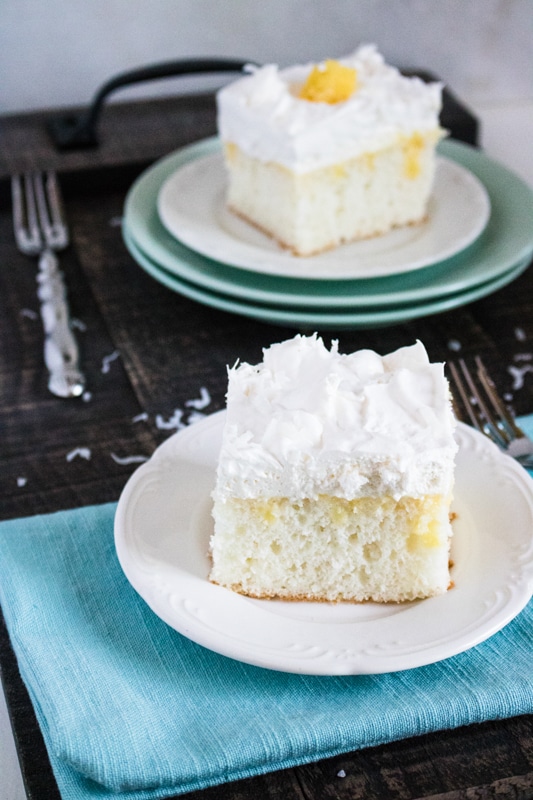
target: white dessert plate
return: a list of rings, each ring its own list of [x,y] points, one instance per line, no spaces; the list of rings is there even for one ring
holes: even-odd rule
[[[427,220],[422,223],[397,229],[387,234],[346,245],[312,257],[296,257],[258,230],[229,211],[225,203],[226,176],[221,152],[218,145],[216,151],[183,163],[162,185],[157,202],[159,217],[169,233],[195,252],[232,266],[272,275],[329,279],[371,278],[394,275],[422,268],[455,255],[473,242],[485,228],[490,215],[490,201],[485,185],[466,168],[447,158],[438,157],[434,187],[429,203]]]
[[[533,589],[533,482],[528,473],[479,433],[460,423],[457,432],[459,452],[457,457],[452,575],[454,586],[443,596],[402,604],[340,604],[269,601],[246,598],[209,582],[209,540],[212,532],[211,499],[225,413],[221,411],[174,434],[131,476],[120,498],[115,519],[115,543],[120,564],[131,585],[162,620],[188,638],[220,654],[253,665],[293,673],[320,675],[376,674],[417,667],[451,657],[482,642],[506,626],[528,603]]]

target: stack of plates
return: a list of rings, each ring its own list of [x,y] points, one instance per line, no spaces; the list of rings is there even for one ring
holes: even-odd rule
[[[533,191],[513,174],[472,147],[450,140],[440,143],[436,177],[427,220],[423,224],[399,229],[387,235],[344,246],[311,258],[298,258],[278,248],[274,242],[226,210],[224,198],[224,170],[219,140],[214,137],[184,148],[154,164],[135,181],[126,198],[122,231],[127,248],[141,267],[163,285],[203,304],[263,321],[293,327],[337,329],[380,327],[440,312],[477,300],[508,284],[528,267],[533,253]]]

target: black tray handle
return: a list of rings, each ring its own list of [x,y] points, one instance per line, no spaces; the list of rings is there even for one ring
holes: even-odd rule
[[[98,139],[96,130],[99,117],[104,101],[109,94],[119,88],[146,81],[189,74],[242,71],[245,66],[256,62],[224,58],[208,59],[199,59],[195,58],[161,63],[147,66],[122,73],[110,79],[96,93],[90,106],[78,115],[69,113],[54,117],[47,121],[47,127],[56,148],[60,150],[79,149],[98,146]]]

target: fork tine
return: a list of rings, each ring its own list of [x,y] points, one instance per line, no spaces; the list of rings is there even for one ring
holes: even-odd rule
[[[55,251],[63,249],[68,243],[68,229],[63,215],[58,184],[54,173],[49,173],[44,181],[42,173],[26,173],[23,178],[19,174],[12,177],[13,217],[16,241],[20,250],[30,256],[38,256],[37,292],[41,305],[41,317],[44,329],[44,359],[49,375],[48,387],[55,396],[70,398],[82,396],[85,386],[85,378],[79,368],[79,353],[77,341],[72,331],[65,281]]]
[[[533,466],[533,443],[518,425],[510,411],[499,397],[497,390],[480,357],[475,358],[475,376],[468,368],[463,358],[459,360],[459,368],[453,363],[449,362],[449,368],[455,388],[471,422],[478,430],[488,436],[504,451],[518,460],[525,466],[529,467]],[[454,406],[459,417],[457,402]]]
[[[473,426],[483,433],[483,421],[477,401],[473,404],[472,401],[472,391],[469,380],[470,376],[466,367],[464,360],[460,358],[459,362],[464,379],[462,377],[456,365],[451,361],[448,365],[458,394],[465,410]],[[457,416],[464,416],[460,413],[455,392],[454,394],[454,405]]]
[[[508,437],[501,430],[497,420],[494,416],[493,410],[487,404],[484,397],[477,388],[470,372],[468,369],[464,360],[460,358],[460,363],[463,373],[473,397],[481,412],[482,418],[488,426],[501,436],[504,445],[508,444]]]
[[[33,255],[39,251],[42,241],[38,225],[34,193],[31,178],[27,173],[23,179],[19,174],[12,177],[12,199],[13,209],[14,231],[17,244],[22,252]]]
[[[45,179],[41,173],[37,173],[33,176],[33,180],[40,224],[47,246],[55,250],[64,249],[68,244],[68,229],[65,223],[61,201],[59,187],[55,173],[48,172]]]
[[[452,377],[464,407],[473,425],[482,433],[488,433],[495,442],[503,449],[507,448],[509,441],[509,437],[503,435],[494,417],[477,388],[464,359],[459,359],[460,373],[455,364],[450,362],[449,366]]]

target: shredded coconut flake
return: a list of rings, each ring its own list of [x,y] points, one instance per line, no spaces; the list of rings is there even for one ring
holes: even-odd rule
[[[25,477],[18,477],[17,480],[17,486],[20,487],[24,487],[27,483],[27,478]]]
[[[192,412],[191,412],[187,419],[187,425],[191,425],[199,421],[200,421],[206,417],[206,414],[203,413],[198,411],[194,411]]]
[[[525,375],[529,372],[533,373],[533,365],[527,364],[522,367],[509,366],[508,371],[511,375],[513,379],[513,385],[512,387],[514,391],[518,390],[523,388]]]
[[[87,390],[82,395],[82,400],[85,402],[89,402],[92,398],[92,394],[91,392]]]
[[[516,327],[514,330],[515,336],[518,341],[525,341],[527,337],[525,331],[520,327]]]
[[[111,453],[111,458],[118,464],[122,465],[126,465],[136,463],[142,463],[148,461],[148,457],[140,455],[135,455],[123,457],[118,457],[115,453]]]
[[[102,359],[102,364],[101,373],[105,374],[109,373],[110,369],[110,365],[112,361],[116,360],[120,355],[117,349],[110,354],[106,356]]]
[[[450,339],[448,343],[448,348],[452,351],[456,352],[461,351],[462,347],[461,343],[458,340],[454,339]]]
[[[183,413],[182,409],[175,409],[173,415],[169,418],[165,420],[161,414],[156,415],[155,422],[157,428],[161,430],[168,430],[173,429],[178,430],[186,426],[182,421]]]
[[[337,777],[343,778],[346,777],[346,773],[345,770],[342,769],[337,773]]]
[[[206,387],[200,387],[200,397],[184,401],[185,409],[176,408],[170,417],[166,418],[161,414],[157,414],[155,418],[156,427],[161,430],[179,430],[187,426],[195,423],[205,418],[206,414],[202,413],[202,409],[206,408],[211,402],[211,397],[209,392]]]
[[[32,320],[36,320],[39,316],[38,313],[31,309],[25,308],[24,308],[20,310],[20,316],[22,316]]]
[[[186,401],[185,406],[193,408],[199,410],[206,408],[211,402],[211,398],[209,393],[206,387],[201,387],[200,392],[201,395],[199,399],[193,399]]]
[[[86,460],[91,460],[91,449],[84,447],[79,447],[69,452],[66,456],[66,461],[70,462],[77,457],[82,458]]]
[[[87,328],[86,324],[82,321],[76,318],[72,318],[71,321],[71,327],[76,329],[82,332],[86,332]]]
[[[135,423],[143,421],[146,421],[148,418],[148,414],[145,412],[139,414],[132,418],[132,422]]]

